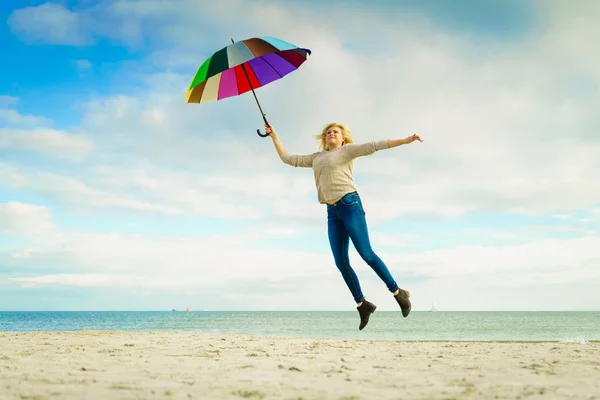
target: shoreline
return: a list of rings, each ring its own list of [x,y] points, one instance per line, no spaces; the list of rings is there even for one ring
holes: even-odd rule
[[[109,334],[190,334],[210,337],[219,336],[229,336],[280,340],[308,339],[313,340],[348,340],[401,343],[512,343],[522,343],[527,344],[548,343],[579,344],[591,344],[600,343],[600,339],[594,339],[590,340],[586,339],[580,340],[576,338],[570,339],[525,340],[513,340],[509,339],[505,340],[497,339],[484,340],[478,339],[398,339],[376,338],[345,337],[325,336],[311,336],[287,335],[287,336],[267,334],[260,334],[237,332],[210,332],[190,330],[134,330],[112,329],[84,329],[46,330],[29,330],[5,331],[0,329],[0,337],[4,334],[59,334],[63,333],[67,334],[84,333]]]
[[[77,313],[91,312],[112,313],[121,313],[119,312],[132,313],[144,312],[161,313],[347,313],[356,314],[355,310],[344,309],[320,310],[312,310],[308,309],[304,310],[226,310],[192,309],[188,312],[184,309],[175,311],[163,309],[153,310],[109,310],[96,309],[90,310],[80,310],[73,309],[69,310],[0,310],[0,313],[68,313],[72,312]],[[446,310],[448,309],[432,311],[428,309],[412,309],[411,313],[425,313],[429,314],[448,313],[599,313],[600,310],[504,310]],[[392,308],[379,310],[379,307],[376,313],[398,313],[398,309]]]
[[[453,341],[416,341],[266,336],[230,333],[100,330],[0,332],[0,387],[8,389],[8,399],[32,398],[91,399],[169,398],[184,399],[347,399],[373,399],[532,398],[589,399],[600,394],[600,343]]]

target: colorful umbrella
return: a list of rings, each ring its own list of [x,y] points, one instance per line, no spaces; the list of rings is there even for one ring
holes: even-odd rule
[[[202,103],[221,100],[230,97],[239,95],[251,90],[264,120],[265,124],[269,124],[253,89],[264,86],[298,69],[311,53],[308,49],[301,48],[279,39],[272,37],[259,37],[235,42],[231,38],[232,44],[225,47],[216,52],[201,65],[188,88],[185,97],[187,103]],[[258,135],[262,137],[269,136],[257,130]]]

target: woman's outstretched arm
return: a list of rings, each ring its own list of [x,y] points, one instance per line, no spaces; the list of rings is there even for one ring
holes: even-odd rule
[[[403,139],[386,139],[374,141],[369,142],[360,144],[347,144],[342,147],[351,158],[355,158],[370,155],[380,150],[387,149],[410,143],[416,140],[418,140],[422,142],[421,138],[416,135],[411,136]]]
[[[422,139],[417,135],[415,134],[413,135],[403,139],[388,139],[388,148],[391,148],[411,143],[416,140],[422,142]]]
[[[315,154],[305,155],[291,155],[287,152],[285,148],[279,139],[278,135],[273,127],[269,125],[265,125],[265,130],[267,134],[271,137],[277,152],[281,160],[285,163],[292,166],[297,167],[305,167],[309,168],[312,167],[312,161]]]

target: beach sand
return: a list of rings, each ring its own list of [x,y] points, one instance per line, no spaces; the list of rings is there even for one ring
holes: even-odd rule
[[[0,399],[7,399],[287,399],[526,399],[600,399],[600,343],[415,342],[266,337],[225,334],[101,331],[79,331],[75,332],[0,332]]]

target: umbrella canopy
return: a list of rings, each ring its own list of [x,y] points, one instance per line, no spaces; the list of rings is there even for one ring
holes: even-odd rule
[[[223,48],[216,52],[201,65],[191,82],[185,95],[186,103],[202,103],[216,101],[226,98],[239,95],[266,85],[285,76],[299,68],[306,60],[311,51],[273,37],[257,37],[235,42]]]

